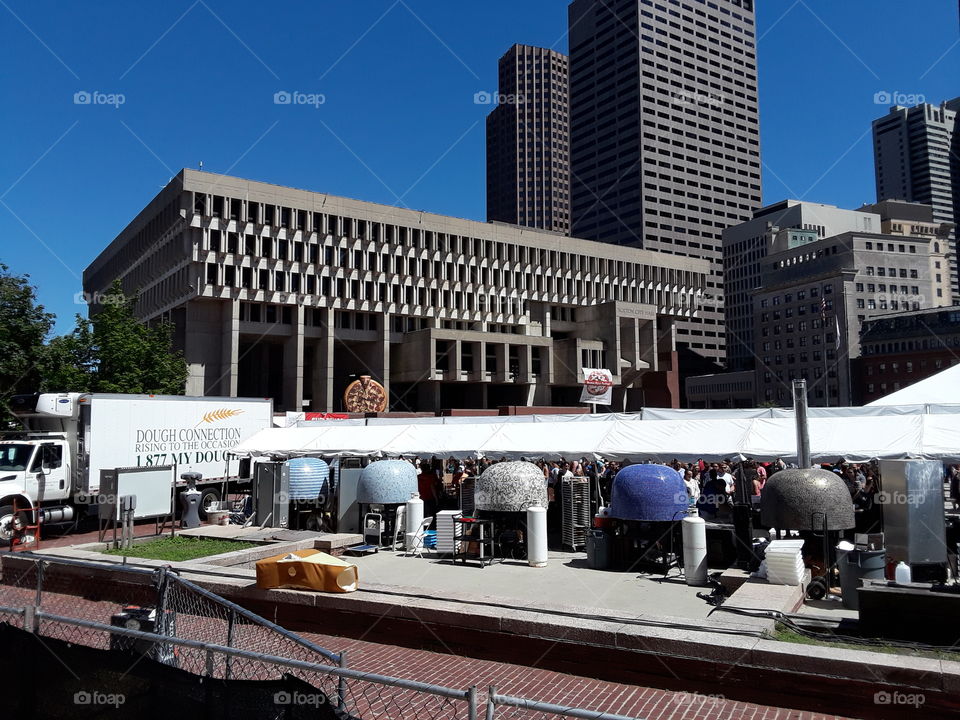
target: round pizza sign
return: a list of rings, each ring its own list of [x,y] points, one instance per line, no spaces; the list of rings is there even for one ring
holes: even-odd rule
[[[386,410],[387,404],[387,394],[384,387],[368,375],[363,375],[348,386],[344,393],[344,406],[347,411],[355,413],[382,412]]]
[[[612,385],[612,383],[607,374],[599,371],[591,371],[586,376],[584,385],[588,394],[592,396],[603,396]]]

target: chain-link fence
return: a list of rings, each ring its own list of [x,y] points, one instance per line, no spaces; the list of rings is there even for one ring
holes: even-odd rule
[[[143,657],[198,678],[209,678],[243,686],[245,681],[286,682],[274,696],[278,705],[317,704],[317,697],[336,707],[341,716],[369,719],[475,720],[483,700],[487,719],[536,720],[565,716],[591,719],[620,720],[620,716],[498,695],[493,687],[484,699],[479,699],[476,687],[457,689],[348,669],[346,655],[325,649],[179,576],[170,568],[148,569],[19,554],[3,556],[3,576],[0,585],[0,622],[33,633],[37,638],[100,650],[119,650],[136,654],[134,665]],[[48,654],[56,654],[50,643],[45,643]],[[122,680],[130,673],[129,669],[118,676]]]

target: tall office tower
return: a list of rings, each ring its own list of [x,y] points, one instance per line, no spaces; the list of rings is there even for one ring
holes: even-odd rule
[[[677,325],[677,343],[681,356],[681,373],[710,372],[709,365],[725,360],[721,234],[726,227],[749,220],[762,199],[753,0],[574,0],[569,7],[572,236],[709,259],[712,270],[708,283],[708,302]]]
[[[499,83],[498,104],[487,118],[487,219],[570,234],[568,98],[568,57],[550,49],[515,44],[499,61]]]
[[[877,196],[878,201],[896,199],[932,205],[936,222],[960,222],[960,134],[956,116],[960,108],[960,97],[936,106],[924,103],[913,107],[893,106],[887,115],[874,121],[873,126]],[[955,230],[949,240],[950,272],[954,298],[960,300],[956,235]]]

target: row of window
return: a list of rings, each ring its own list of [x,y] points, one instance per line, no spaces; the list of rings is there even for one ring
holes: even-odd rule
[[[409,248],[474,256],[488,260],[537,265],[541,267],[637,278],[644,277],[657,282],[691,285],[696,274],[673,269],[556,250],[550,250],[504,242],[452,235],[352,219],[330,216],[328,222],[321,219],[310,228],[296,228],[313,235],[284,239],[260,232],[250,233],[223,230],[232,226],[224,223],[207,231],[206,248],[211,251],[316,263],[320,262],[320,242],[324,247],[322,260],[325,264],[357,262],[363,259],[363,254],[353,256],[345,255],[346,249],[333,247],[336,238],[358,239],[400,244]],[[380,248],[384,258],[396,253],[399,248]],[[367,225],[372,226],[373,232],[367,232]],[[324,226],[338,230],[324,231]],[[367,255],[372,258],[375,253],[369,250]]]
[[[270,291],[340,299],[413,305],[421,307],[526,315],[526,299],[497,294],[491,287],[489,294],[480,290],[466,291],[404,285],[395,280],[391,283],[286,272],[206,263],[205,281],[207,285],[237,289]],[[531,289],[532,299],[540,299],[537,294],[564,295],[568,297],[592,298],[602,301],[622,301],[647,304],[679,310],[693,310],[694,298],[686,293],[628,287],[620,284],[576,282],[537,275],[537,289]]]

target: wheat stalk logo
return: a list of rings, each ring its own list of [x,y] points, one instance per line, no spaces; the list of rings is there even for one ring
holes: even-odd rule
[[[210,423],[225,419],[230,418],[243,413],[245,411],[238,409],[218,409],[204,414],[202,420],[206,423]]]

